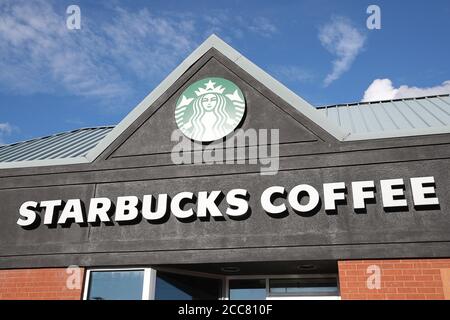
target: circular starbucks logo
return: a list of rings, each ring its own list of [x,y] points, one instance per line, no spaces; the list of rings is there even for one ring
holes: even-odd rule
[[[214,141],[223,137],[232,132],[240,124],[245,112],[245,101],[242,91],[232,82],[222,78],[210,77],[198,81],[192,84],[182,93],[177,102],[175,112],[175,120],[180,130],[188,137],[194,140],[206,142]]]

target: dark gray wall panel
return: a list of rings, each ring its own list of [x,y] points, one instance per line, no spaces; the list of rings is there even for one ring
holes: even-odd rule
[[[130,260],[122,260],[124,264],[133,263],[140,253],[151,256],[153,264],[167,263],[173,252],[178,252],[184,263],[195,263],[206,262],[202,254],[209,256],[227,249],[236,251],[222,257],[223,261],[235,261],[237,252],[253,248],[256,254],[248,256],[245,261],[260,260],[256,253],[272,248],[282,250],[283,256],[265,254],[263,258],[271,260],[286,260],[299,259],[297,252],[311,252],[308,248],[317,248],[312,255],[305,254],[301,259],[330,259],[356,257],[364,246],[364,257],[396,257],[400,254],[407,257],[420,256],[424,246],[433,248],[428,254],[432,256],[445,256],[450,254],[449,245],[450,241],[448,212],[450,207],[449,198],[447,160],[429,162],[352,167],[281,172],[277,176],[265,177],[255,174],[231,176],[171,179],[167,180],[101,184],[97,186],[96,196],[106,196],[112,198],[122,195],[133,195],[154,194],[166,192],[172,195],[179,191],[228,190],[232,188],[247,188],[250,193],[251,217],[242,221],[234,221],[229,218],[224,221],[205,221],[181,222],[172,216],[165,224],[153,225],[144,220],[134,225],[123,226],[80,227],[74,223],[70,229],[40,227],[35,230],[25,230],[14,224],[18,217],[17,208],[25,200],[67,199],[77,195],[85,200],[92,195],[92,187],[41,188],[18,193],[11,190],[1,193],[5,211],[14,213],[5,217],[2,232],[1,260],[7,265],[14,261],[33,261],[33,256],[41,263],[52,261],[65,254],[72,256],[68,260],[86,264],[91,259],[96,263],[116,254],[134,257]],[[408,178],[422,174],[435,175],[438,195],[441,205],[440,210],[415,211],[412,206],[411,195],[407,187],[407,198],[410,204],[410,211],[384,213],[379,193],[375,204],[369,205],[367,214],[357,214],[353,212],[350,192],[347,206],[340,206],[337,215],[328,215],[322,209],[312,217],[303,217],[291,211],[287,217],[276,219],[267,215],[260,207],[259,197],[264,188],[273,185],[283,185],[289,189],[297,184],[306,183],[313,185],[321,192],[323,182],[350,181],[384,178]],[[385,250],[391,246],[397,246],[397,251]]]
[[[117,168],[93,168],[89,170],[64,173],[57,173],[46,175],[26,175],[15,177],[5,177],[1,179],[0,190],[12,188],[24,188],[57,185],[102,183],[167,179],[177,179],[181,177],[190,177],[209,176],[251,173],[260,173],[261,164],[237,164],[199,165],[195,164],[185,165],[172,165],[170,158],[166,158],[163,165],[152,165],[147,157],[140,157],[140,161],[123,158],[107,161],[115,161]],[[450,145],[426,145],[426,146],[395,148],[384,148],[369,150],[348,150],[341,152],[335,149],[325,153],[323,149],[316,154],[313,149],[307,154],[280,156],[280,164],[279,171],[285,171],[297,169],[307,169],[328,168],[377,164],[384,164],[400,162],[405,163],[419,161],[431,161],[450,158]],[[135,163],[134,166],[125,166],[124,163]],[[307,145],[303,149],[310,149]]]
[[[94,194],[94,185],[80,185],[82,186],[51,187],[4,190],[0,192],[0,216],[2,221],[0,229],[0,256],[6,255],[23,254],[36,254],[50,252],[54,248],[63,248],[67,249],[87,241],[89,232],[88,228],[74,224],[69,228],[63,228],[59,226],[52,228],[42,225],[42,221],[40,226],[34,229],[28,230],[21,227],[16,223],[19,217],[19,209],[22,203],[26,201],[59,200],[65,200],[73,198],[80,198],[83,202],[87,202]],[[43,220],[43,213],[40,213],[41,220]]]
[[[116,251],[112,253],[77,253],[69,254],[56,252],[46,255],[33,255],[11,256],[0,258],[0,268],[61,267],[66,267],[70,265],[76,265],[90,267],[115,266],[148,266],[166,264],[221,263],[279,261],[309,261],[309,259],[324,260],[373,259],[388,258],[393,257],[397,259],[406,258],[433,258],[449,256],[448,243],[436,242],[425,242],[423,243],[377,244],[368,245],[362,244],[356,246],[348,245],[322,246],[283,247],[255,248],[244,248],[213,250],[151,251],[124,252]]]
[[[142,250],[154,247],[159,250],[190,249],[256,246],[280,246],[346,244],[395,242],[450,241],[450,221],[446,213],[449,209],[448,171],[442,170],[446,162],[441,162],[371,166],[318,170],[281,172],[275,177],[264,177],[257,174],[238,176],[208,177],[195,179],[185,179],[98,185],[97,196],[106,196],[112,198],[120,195],[131,194],[135,195],[165,193],[173,194],[183,191],[222,190],[226,191],[235,188],[247,188],[250,192],[250,204],[253,210],[250,218],[244,221],[233,221],[227,217],[227,221],[198,221],[183,223],[172,217],[163,225],[153,225],[143,220],[139,225],[92,228],[89,240],[94,243],[119,240],[118,246],[127,248],[127,241],[144,241],[141,248],[138,243],[133,243],[133,247]],[[380,193],[378,191],[376,204],[369,204],[367,215],[353,213],[351,191],[348,197],[348,205],[339,207],[338,215],[327,215],[323,209],[311,217],[302,217],[292,211],[287,218],[276,219],[268,216],[260,207],[259,196],[266,187],[273,185],[283,185],[290,188],[297,184],[306,183],[317,187],[321,194],[322,182],[346,181],[349,189],[351,181],[390,178],[411,178],[420,172],[436,176],[437,194],[441,202],[441,210],[416,211],[413,207],[410,189],[407,187],[407,198],[410,205],[409,211],[405,212],[386,213],[381,207]]]

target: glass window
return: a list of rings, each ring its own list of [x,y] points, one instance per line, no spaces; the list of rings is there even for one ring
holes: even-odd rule
[[[266,288],[265,279],[237,279],[235,280],[229,280],[229,300],[266,300]]]
[[[157,300],[194,300],[198,299],[207,300],[216,300],[220,298],[221,294],[222,281],[218,279],[199,277],[158,271],[156,279],[155,298]]]
[[[144,270],[131,270],[127,271],[123,270],[124,271],[90,271],[90,280],[87,300],[142,300],[143,288]]]
[[[272,295],[280,295],[313,296],[337,296],[338,294],[337,280],[334,278],[296,278],[292,279],[286,278],[288,279],[269,279],[269,293]]]

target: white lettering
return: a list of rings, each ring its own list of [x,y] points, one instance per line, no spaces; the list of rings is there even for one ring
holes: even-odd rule
[[[208,192],[204,191],[202,191],[198,193],[198,199],[197,216],[200,217],[206,217],[208,213],[208,211],[210,215],[214,217],[221,217],[223,216],[216,204],[216,202],[217,198],[223,193],[220,191],[212,191],[208,196]]]
[[[26,227],[31,225],[36,221],[37,215],[35,211],[38,205],[38,203],[34,201],[27,201],[22,204],[19,210],[19,213],[21,217],[18,219],[17,224],[23,227]]]
[[[88,222],[90,223],[94,223],[97,221],[97,217],[99,218],[100,222],[110,222],[110,218],[108,214],[108,212],[111,208],[112,204],[111,200],[107,198],[92,198],[90,202],[88,213]]]
[[[297,211],[302,213],[309,212],[316,208],[319,203],[320,199],[319,194],[317,190],[311,186],[306,184],[296,185],[289,193],[288,198],[289,203],[293,209]],[[308,204],[301,204],[299,197],[301,193],[306,193],[309,198]]]
[[[43,201],[40,203],[40,207],[45,208],[44,221],[44,225],[50,225],[53,223],[53,219],[55,208],[62,205],[62,201],[60,200],[51,200],[47,201]]]
[[[167,211],[168,195],[166,194],[159,194],[158,197],[158,202],[156,207],[156,211],[152,211],[152,205],[154,202],[154,197],[151,195],[146,195],[143,197],[142,208],[142,214],[145,219],[150,220],[157,220],[161,219],[166,215]]]
[[[431,177],[425,177],[411,178],[410,180],[413,197],[414,205],[416,206],[439,205],[438,197],[424,197],[427,195],[435,195],[436,193],[434,185],[435,184],[434,177],[430,176]],[[430,184],[430,186],[423,186],[426,184]]]
[[[174,216],[180,219],[184,219],[192,217],[194,214],[194,212],[192,208],[185,210],[181,207],[181,202],[185,201],[186,200],[190,200],[192,201],[194,195],[190,192],[182,192],[177,194],[173,197],[173,198],[171,202],[171,210]]]
[[[372,14],[367,18],[366,23],[366,25],[369,30],[372,30],[377,29],[377,30],[381,29],[381,10],[379,6],[377,5],[369,5],[366,11],[367,14]]]
[[[374,192],[373,190],[375,186],[374,181],[364,181],[352,182],[352,190],[354,209],[357,210],[361,210],[366,208],[365,200],[368,199],[374,199],[375,197]],[[371,190],[366,190],[370,188]]]
[[[230,207],[226,209],[226,214],[230,216],[236,217],[244,215],[248,212],[249,208],[249,205],[245,198],[248,194],[248,191],[245,189],[232,189],[227,193],[226,200]]]
[[[84,221],[81,203],[81,199],[69,199],[64,207],[60,217],[58,221],[58,224],[64,224],[66,223],[68,219],[72,219],[77,223],[83,223]]]
[[[390,179],[388,180],[380,180],[381,190],[384,208],[393,208],[406,207],[407,203],[406,199],[397,199],[400,197],[404,197],[404,183],[403,179]],[[395,189],[392,187],[397,187]]]
[[[138,223],[142,218],[151,221],[159,220],[172,213],[177,219],[200,218],[212,217],[224,219],[224,214],[220,209],[224,194],[219,190],[209,191],[201,191],[196,194],[189,192],[181,192],[176,194],[171,201],[169,194],[143,195],[142,210],[139,197],[133,196],[120,196],[116,198],[116,207],[109,198],[91,198],[87,213],[81,199],[69,199],[66,203],[62,200],[28,201],[22,203],[19,209],[19,217],[16,223],[22,227],[29,227],[40,222],[40,210],[43,209],[43,224],[48,226],[55,224],[63,225],[72,220],[77,224],[89,223],[93,225],[98,222],[109,223],[114,221]],[[318,190],[309,184],[300,184],[293,187],[288,193],[284,186],[275,186],[267,187],[260,196],[260,202],[262,209],[270,215],[281,218],[291,209],[299,213],[319,212],[321,200]],[[413,202],[417,209],[439,209],[439,207],[425,207],[439,205],[439,201],[436,192],[435,180],[433,176],[410,178],[410,185]],[[391,209],[407,207],[407,203],[404,179],[386,179],[379,181],[382,204],[385,209]],[[249,201],[249,192],[245,189],[230,189],[226,195],[226,215],[230,217],[240,217],[247,218],[246,214],[251,212]],[[351,182],[354,211],[365,210],[367,200],[375,200],[375,182],[371,180]],[[346,200],[347,185],[343,182],[323,184],[323,194],[324,208],[326,212],[336,210],[339,201]],[[60,217],[56,216],[61,209]],[[184,207],[189,203],[188,208]]]
[[[117,200],[116,211],[115,216],[115,220],[119,222],[128,221],[132,221],[138,217],[139,212],[137,207],[139,203],[139,199],[135,196],[124,196],[122,197],[118,197]]]
[[[343,191],[347,190],[344,182],[339,182],[337,183],[325,183],[323,186],[324,195],[325,203],[325,210],[328,211],[335,211],[336,209],[336,201],[343,200],[345,200],[345,194]],[[336,192],[336,191],[340,191],[341,192]]]
[[[284,187],[278,186],[268,187],[262,194],[261,197],[261,204],[263,209],[267,212],[271,214],[279,214],[285,212],[287,209],[285,205],[286,204],[274,205],[271,201],[271,199],[274,194],[278,194],[283,195],[285,191]]]
[[[69,16],[67,17],[66,22],[67,29],[72,30],[77,30],[81,29],[81,11],[79,6],[77,5],[71,5],[67,7],[66,12]]]

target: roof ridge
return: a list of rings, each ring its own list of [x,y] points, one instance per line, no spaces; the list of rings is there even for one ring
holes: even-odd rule
[[[332,104],[328,105],[316,106],[316,109],[330,108],[344,106],[360,105],[369,104],[374,104],[390,102],[401,101],[410,100],[425,99],[441,97],[446,97],[450,96],[450,92],[446,94],[442,94],[425,96],[409,97],[405,98],[389,99],[384,100],[368,101],[364,101],[348,103]]]

